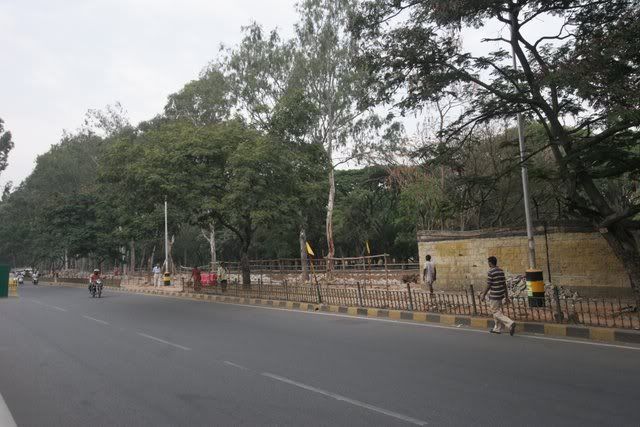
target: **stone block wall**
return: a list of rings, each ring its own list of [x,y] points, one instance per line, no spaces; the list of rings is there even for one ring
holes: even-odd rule
[[[544,272],[544,280],[548,283],[550,277],[553,284],[575,290],[582,296],[628,297],[632,295],[628,276],[606,241],[597,231],[587,227],[556,226],[547,228],[547,245],[543,227],[536,227],[536,259],[538,268]],[[421,272],[424,267],[425,257],[429,253],[437,264],[437,274],[436,290],[461,290],[473,284],[475,289],[480,290],[485,286],[488,267],[487,258],[492,255],[497,257],[500,267],[504,269],[507,275],[524,274],[528,266],[526,230],[522,229],[492,229],[468,232],[441,231],[422,231],[418,233],[418,241]],[[549,254],[549,268],[547,264],[547,247]]]

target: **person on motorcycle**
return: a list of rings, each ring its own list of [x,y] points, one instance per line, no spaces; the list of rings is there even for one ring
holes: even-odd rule
[[[95,270],[94,268],[92,275],[90,276],[89,289],[90,291],[91,289],[91,285],[92,285],[97,282],[96,281],[100,279],[100,270],[96,268]]]

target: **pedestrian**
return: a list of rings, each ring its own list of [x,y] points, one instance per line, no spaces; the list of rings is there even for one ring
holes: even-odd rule
[[[433,288],[433,284],[436,280],[436,268],[435,264],[432,260],[431,255],[426,255],[426,259],[425,266],[423,272],[423,282],[428,288],[430,293],[433,294],[434,292]]]
[[[159,287],[161,286],[160,281],[161,283],[161,270],[157,263],[155,265],[152,270],[154,287]]]
[[[479,296],[482,301],[489,293],[489,299],[490,309],[493,315],[494,321],[494,326],[490,331],[491,333],[500,334],[505,326],[512,337],[515,331],[516,323],[502,312],[504,298],[504,305],[508,306],[509,300],[504,271],[497,266],[497,258],[491,255],[488,259],[489,268],[487,282],[487,286],[483,293]]]
[[[200,291],[202,287],[201,275],[201,271],[196,265],[192,270],[192,272],[191,277],[193,282],[194,290],[199,292]]]
[[[227,286],[227,279],[228,273],[224,265],[225,264],[221,262],[218,267],[217,272],[217,280],[220,284],[222,292],[226,292]]]

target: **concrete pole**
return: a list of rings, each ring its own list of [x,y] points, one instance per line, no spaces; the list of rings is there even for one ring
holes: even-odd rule
[[[169,255],[168,250],[169,252],[168,239],[168,224],[167,203],[167,196],[165,196],[164,208],[165,222],[165,272],[169,272],[169,264],[168,266]]]
[[[517,122],[519,145],[521,165],[521,174],[526,224],[528,244],[528,257],[529,269],[536,269],[536,263],[535,246],[533,226],[531,211],[527,163],[527,155],[525,143],[525,135],[523,118],[521,113],[517,113]],[[512,41],[516,40],[515,29],[517,22],[515,13],[511,10],[510,15]],[[514,70],[517,70],[518,66],[514,47],[512,45],[512,57]]]

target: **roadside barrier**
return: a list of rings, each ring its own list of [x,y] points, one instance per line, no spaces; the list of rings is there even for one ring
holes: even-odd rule
[[[354,287],[322,286],[290,284],[285,281],[281,284],[253,284],[250,289],[238,284],[231,284],[224,294],[244,298],[290,301],[308,303],[393,310],[488,317],[492,316],[487,300],[481,300],[472,286],[462,292],[437,292],[433,294],[419,289],[412,289],[410,284],[406,289],[369,289],[359,284]],[[539,297],[545,300],[531,304],[528,296],[513,296],[502,311],[514,320],[629,329],[640,329],[640,310],[636,301],[630,300],[599,298],[560,298],[558,291],[554,288],[552,293]],[[220,289],[202,289],[203,294],[221,294]]]

